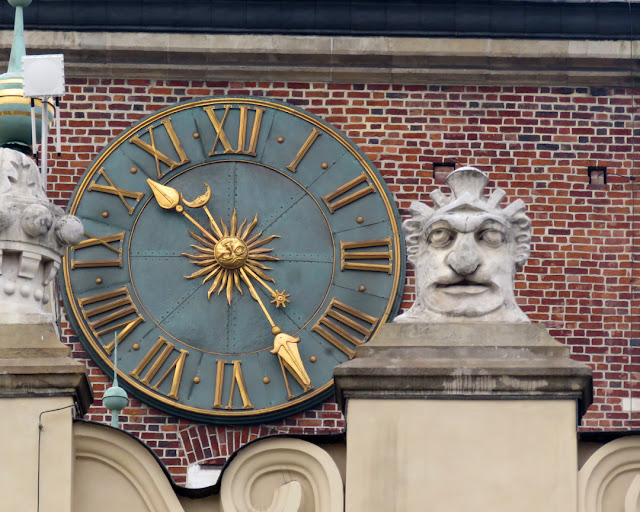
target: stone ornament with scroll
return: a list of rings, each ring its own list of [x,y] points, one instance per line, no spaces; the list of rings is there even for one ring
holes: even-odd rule
[[[50,300],[48,286],[56,275],[64,249],[79,243],[83,236],[83,226],[78,218],[64,214],[62,208],[50,202],[46,195],[45,181],[34,161],[22,153],[8,148],[0,148],[0,323],[49,323],[51,318],[44,308]]]
[[[496,189],[488,198],[483,194],[489,178],[477,168],[463,167],[451,173],[446,180],[452,195],[446,195],[437,189],[431,193],[434,209],[420,202],[413,202],[410,208],[412,217],[403,223],[407,246],[407,255],[416,272],[416,301],[408,311],[396,318],[394,322],[417,323],[424,322],[451,323],[480,322],[530,322],[516,303],[514,295],[514,273],[524,265],[530,255],[531,223],[525,213],[526,207],[520,198],[504,208],[499,207],[506,194],[502,189]]]

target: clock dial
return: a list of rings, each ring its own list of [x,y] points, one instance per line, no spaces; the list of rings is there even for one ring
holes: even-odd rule
[[[121,384],[143,401],[171,413],[199,421],[223,423],[262,422],[295,413],[331,396],[333,367],[354,356],[355,347],[369,340],[397,310],[405,272],[397,212],[384,182],[367,158],[337,130],[307,112],[278,102],[242,97],[197,99],[162,110],[124,132],[97,157],[79,183],[68,209],[85,223],[85,240],[68,251],[63,265],[65,302],[72,322],[87,351],[108,374],[112,373],[114,336],[118,335],[118,365]]]

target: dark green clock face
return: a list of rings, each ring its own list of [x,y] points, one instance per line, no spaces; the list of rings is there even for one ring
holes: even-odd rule
[[[162,110],[124,132],[102,152],[83,175],[68,209],[83,221],[86,239],[68,251],[63,266],[64,298],[73,326],[90,354],[109,375],[113,372],[114,336],[118,335],[118,367],[121,384],[146,403],[182,417],[214,423],[247,423],[271,420],[297,412],[331,396],[333,367],[354,356],[355,347],[366,342],[395,314],[401,296],[404,268],[397,211],[384,182],[367,158],[342,134],[314,116],[290,105],[255,98],[225,97],[190,101]]]

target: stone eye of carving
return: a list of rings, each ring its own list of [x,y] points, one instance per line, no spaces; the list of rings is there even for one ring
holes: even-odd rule
[[[505,238],[503,233],[497,230],[493,229],[486,229],[478,234],[477,239],[483,242],[488,245],[493,247],[497,247],[501,245],[505,242]]]
[[[455,233],[447,229],[443,228],[438,228],[430,232],[427,238],[427,242],[431,245],[438,247],[444,247],[448,245],[453,241],[455,237]]]

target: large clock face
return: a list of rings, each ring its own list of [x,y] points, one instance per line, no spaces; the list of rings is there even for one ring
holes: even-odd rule
[[[231,423],[261,422],[292,414],[331,396],[333,367],[354,356],[356,346],[368,341],[397,310],[405,271],[397,212],[386,186],[372,164],[344,135],[311,114],[282,103],[247,97],[224,97],[189,101],[164,109],[125,131],[98,156],[80,181],[68,209],[83,221],[86,239],[68,251],[63,265],[65,301],[73,326],[92,357],[110,375],[113,371],[116,333],[119,382],[141,400],[176,415],[204,422]]]

